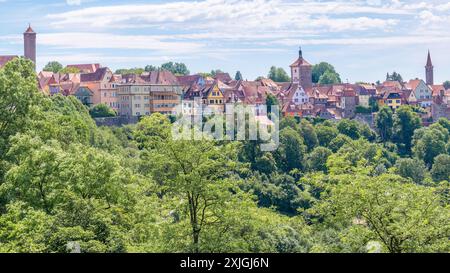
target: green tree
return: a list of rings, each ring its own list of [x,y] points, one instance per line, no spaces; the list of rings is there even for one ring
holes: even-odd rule
[[[115,72],[115,74],[123,75],[134,74],[139,75],[143,74],[146,70],[142,68],[132,68],[128,69],[117,69]],[[153,70],[148,71],[149,72]],[[147,68],[149,68],[148,66]]]
[[[443,85],[446,90],[450,89],[450,81],[445,81],[443,84]]]
[[[272,94],[268,94],[266,100],[267,110],[268,112],[272,112],[272,106],[280,106],[279,102],[276,96]]]
[[[333,84],[337,84],[341,83],[341,78],[340,80],[339,75],[328,70],[322,75],[321,75],[318,83],[322,85]]]
[[[330,148],[333,152],[337,152],[340,148],[346,144],[350,143],[352,140],[351,138],[346,135],[342,134],[339,134],[329,143],[328,148]]]
[[[337,124],[337,128],[341,134],[347,135],[349,137],[353,139],[357,139],[360,138],[359,125],[356,121],[348,120],[349,119],[344,119]]]
[[[403,83],[403,79],[401,75],[398,73],[394,71],[392,74],[387,73],[386,81],[398,81],[399,83]]]
[[[302,119],[299,125],[299,130],[300,134],[303,138],[306,145],[308,149],[308,151],[312,151],[318,144],[319,143],[317,135],[314,127],[308,120],[304,119]]]
[[[283,68],[278,68],[274,66],[273,65],[270,69],[268,76],[268,78],[276,82],[289,82],[291,79]]]
[[[60,63],[56,61],[52,61],[52,62],[47,63],[43,70],[44,71],[50,72],[57,73],[63,69],[63,65]]]
[[[417,184],[421,184],[423,183],[427,173],[427,169],[423,161],[415,158],[414,159],[406,158],[402,158],[397,161],[395,165],[395,173],[405,178],[409,178]]]
[[[183,63],[178,63],[169,62],[162,64],[161,67],[162,70],[166,70],[171,72],[175,75],[182,75],[182,76],[191,74],[190,73],[190,72],[187,68],[187,66]]]
[[[74,67],[66,67],[58,71],[59,73],[66,74],[66,73],[71,74],[75,74],[80,73],[80,70],[78,68]]]
[[[306,153],[307,148],[304,143],[302,138],[296,130],[289,128],[285,128],[280,131],[280,146],[277,151],[277,164],[280,168],[286,172],[289,172],[295,169],[299,170],[303,169],[303,160]]]
[[[5,65],[0,71],[0,159],[2,159],[6,149],[9,137],[23,130],[24,129],[24,125],[30,117],[32,107],[38,96],[36,76],[34,72],[34,65],[29,61],[22,58],[16,58]]]
[[[445,149],[448,138],[448,133],[445,129],[441,127],[441,129],[445,130],[447,134],[447,138],[441,130],[433,128],[425,128],[417,129],[414,134],[412,142],[413,142],[412,150],[414,155],[418,158],[424,161],[429,168],[433,165],[434,158],[440,154],[445,153]]]
[[[348,227],[341,233],[347,243],[354,244],[353,251],[361,251],[361,247],[372,241],[378,241],[386,252],[395,253],[440,252],[448,252],[450,248],[448,241],[448,234],[450,230],[450,224],[448,220],[450,216],[449,204],[443,204],[439,201],[439,197],[434,189],[410,183],[404,183],[400,177],[393,175],[384,175],[376,177],[359,176],[350,176],[334,177],[339,181],[336,185],[331,186],[330,197],[323,201],[320,211],[325,215],[327,223],[334,225],[341,224]]]
[[[392,137],[393,121],[393,113],[390,107],[382,107],[376,116],[375,123],[380,137],[383,142],[389,141]]]
[[[145,66],[144,70],[147,72],[157,71],[158,69],[158,67],[152,65],[149,65]]]
[[[316,127],[316,132],[319,143],[321,146],[328,147],[333,139],[334,139],[339,135],[339,131],[332,125],[318,124]]]
[[[407,106],[402,106],[397,109],[395,116],[394,114],[393,135],[393,140],[397,145],[401,154],[404,155],[409,155],[411,152],[412,142],[412,138],[415,130],[421,127],[421,122],[420,118],[417,113],[414,112],[411,107]]]
[[[327,173],[327,168],[326,164],[329,157],[332,153],[332,151],[327,148],[323,147],[316,147],[307,157],[307,163],[308,169],[309,171],[318,172],[322,172]]]
[[[235,80],[239,81],[243,80],[243,77],[240,71],[237,71],[235,76]]]
[[[99,104],[94,106],[89,110],[91,117],[94,118],[98,118],[113,117],[117,115],[115,111],[105,104]]]
[[[439,155],[435,158],[433,168],[432,166],[431,172],[433,179],[435,182],[448,181],[450,180],[450,157],[449,155],[441,154],[443,155]]]
[[[320,83],[320,80],[322,76],[328,72],[327,76],[322,79],[326,81],[330,80],[330,83],[341,83],[341,80],[339,75],[331,64],[325,62],[321,62],[321,63],[314,65],[312,69],[312,77],[313,83]]]

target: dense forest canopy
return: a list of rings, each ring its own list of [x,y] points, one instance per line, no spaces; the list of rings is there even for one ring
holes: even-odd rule
[[[117,128],[97,127],[86,107],[73,97],[48,97],[38,93],[32,62],[17,58],[0,70],[0,252],[70,252],[78,248],[83,252],[388,252],[394,253],[435,252],[450,252],[450,216],[450,121],[442,120],[428,128],[422,127],[414,110],[405,106],[395,113],[383,108],[376,121],[377,132],[358,122],[346,120],[336,123],[327,121],[286,118],[280,122],[280,149],[270,153],[261,151],[257,141],[232,142],[218,141],[173,141],[171,135],[171,121],[165,116],[158,114],[143,118],[138,124]]]

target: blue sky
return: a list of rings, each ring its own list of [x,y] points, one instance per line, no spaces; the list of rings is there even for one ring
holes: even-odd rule
[[[159,65],[167,61],[185,62],[193,73],[221,69],[233,75],[239,69],[245,78],[252,80],[258,76],[267,74],[270,66],[275,65],[288,69],[298,54],[298,46],[302,45],[305,58],[312,63],[327,61],[335,66],[343,80],[372,82],[383,79],[388,71],[396,70],[406,78],[424,78],[424,68],[427,50],[431,50],[437,83],[450,79],[450,1],[382,0],[308,1],[278,0],[175,0],[169,1],[153,0],[142,1],[90,0],[0,0],[0,55],[14,54],[21,55],[23,50],[21,34],[30,22],[38,35],[38,68],[42,68],[48,61],[57,60],[64,64],[98,62],[113,69],[125,67],[141,67],[147,64]]]

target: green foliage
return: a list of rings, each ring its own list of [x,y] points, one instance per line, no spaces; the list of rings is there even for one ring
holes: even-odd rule
[[[243,77],[240,71],[237,71],[235,76],[235,80],[239,81],[244,79],[243,78]]]
[[[301,136],[302,136],[306,145],[308,149],[308,151],[312,151],[318,144],[318,138],[314,127],[308,120],[304,119],[302,119],[299,125],[299,132]]]
[[[403,178],[407,178],[411,179],[414,183],[421,184],[423,184],[427,173],[427,169],[423,161],[415,158],[414,159],[406,158],[402,158],[397,161],[395,165],[395,173],[403,177]]]
[[[332,151],[327,148],[323,147],[316,147],[307,157],[307,169],[312,172],[322,172],[327,173],[327,161],[330,155],[332,155]]]
[[[146,65],[144,69],[145,71],[146,72],[150,72],[159,70],[158,69],[158,67],[151,65],[147,65],[147,67]]]
[[[276,82],[289,82],[291,79],[283,68],[278,68],[274,66],[273,65],[270,69],[268,76],[268,78]]]
[[[401,154],[404,155],[409,155],[411,152],[412,142],[412,138],[414,134],[415,130],[421,127],[421,121],[419,116],[408,106],[402,106],[398,108],[394,117],[393,132],[393,140],[397,145]]]
[[[339,135],[339,132],[337,128],[330,124],[318,124],[315,129],[320,146],[329,147],[330,143]]]
[[[139,75],[143,74],[146,70],[142,68],[132,68],[128,69],[117,69],[115,72],[115,74],[123,75],[134,74]],[[147,67],[145,68],[149,69],[152,67]],[[150,70],[147,72],[152,71],[154,70]]]
[[[363,175],[351,176],[344,175],[335,177],[337,184],[330,186],[329,191],[330,197],[318,206],[315,212],[324,215],[326,223],[344,225],[341,237],[345,244],[349,244],[352,252],[364,251],[363,247],[373,240],[382,244],[382,251],[393,253],[418,252],[448,252],[450,247],[448,236],[450,229],[449,216],[449,205],[439,202],[439,197],[434,189],[404,182],[400,177],[393,175],[384,175],[376,177],[368,177]]]
[[[338,74],[328,70],[322,75],[321,75],[318,83],[322,85],[333,84],[337,84],[341,83],[341,79],[340,79]]]
[[[356,112],[358,114],[370,114],[372,113],[372,109],[370,107],[366,107],[359,105],[357,106],[356,107],[355,113]]]
[[[444,128],[438,124],[437,125],[429,128],[423,128],[415,130],[413,137],[413,146],[412,150],[414,155],[425,162],[427,166],[431,167],[433,164],[434,158],[441,154],[446,152],[445,147],[448,140],[448,131]]]
[[[445,81],[443,84],[443,85],[446,90],[450,89],[450,81]]]
[[[277,165],[286,172],[289,172],[296,169],[300,170],[304,168],[303,161],[307,149],[302,138],[298,132],[293,129],[289,128],[285,128],[280,131],[280,146],[277,151],[276,154]]]
[[[375,122],[377,128],[381,139],[383,141],[387,141],[391,139],[392,135],[393,121],[393,113],[390,107],[384,107],[382,108],[381,108],[376,117]]]
[[[399,83],[403,83],[403,79],[401,75],[398,73],[394,71],[392,74],[387,73],[386,80],[387,81],[398,81]]]
[[[80,73],[80,70],[78,68],[74,67],[66,67],[58,71],[59,73],[64,74],[75,74]]]
[[[445,154],[441,154],[443,155],[440,155],[435,158],[433,168],[431,169],[431,173],[434,181],[437,182],[446,181],[450,181],[450,156]]]
[[[275,96],[271,94],[269,94],[266,99],[267,110],[268,112],[272,112],[272,106],[280,106],[280,104],[276,96]]]
[[[172,136],[173,118],[158,113],[144,118],[137,124],[116,128],[97,127],[88,109],[73,97],[55,96],[47,97],[39,93],[31,62],[17,58],[0,70],[0,148],[0,252],[86,253],[161,252],[251,253],[344,252],[449,252],[450,156],[449,121],[444,119],[426,128],[418,127],[416,110],[401,107],[395,114],[385,111],[392,122],[380,119],[379,128],[387,129],[391,123],[395,133],[385,134],[386,141],[377,144],[378,137],[367,125],[345,120],[336,124],[330,121],[283,118],[280,125],[280,148],[272,153],[260,150],[261,141],[228,142],[205,139],[200,141],[174,140]],[[408,139],[414,159],[409,158],[405,150]],[[275,98],[268,97],[269,106],[278,103]],[[398,149],[402,149],[403,158],[399,159]]]
[[[346,119],[342,119],[344,120],[340,121],[337,127],[337,128],[341,134],[345,135],[355,140],[356,139],[360,138],[359,126],[358,122]]]
[[[92,118],[98,118],[113,117],[117,115],[115,111],[105,104],[98,104],[89,109],[89,112]]]
[[[29,118],[31,113],[31,109],[38,95],[36,76],[34,72],[34,65],[29,61],[22,58],[16,58],[5,65],[0,71],[0,160],[5,152],[7,145],[8,138],[17,133],[23,131],[24,125]]]
[[[47,63],[43,70],[44,71],[50,72],[57,73],[63,69],[63,65],[60,63],[56,61],[52,61],[52,62]]]
[[[331,64],[325,62],[321,62],[321,63],[314,65],[312,69],[312,79],[313,83],[328,84],[336,84],[341,83],[341,80],[339,75]]]
[[[182,76],[191,74],[190,73],[190,72],[187,68],[187,67],[184,63],[180,63],[174,62],[176,63],[170,62],[169,62],[161,65],[161,69],[164,70],[170,71],[171,72],[175,75],[182,75]]]

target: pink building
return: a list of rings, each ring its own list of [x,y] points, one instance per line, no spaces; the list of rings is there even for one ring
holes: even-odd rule
[[[117,87],[118,81],[113,74],[110,69],[105,67],[106,68],[98,68],[94,73],[81,74],[81,86],[87,87],[93,92],[93,96],[92,101],[93,105],[101,104],[105,104],[113,109],[113,110],[118,111]]]

